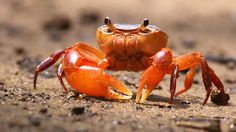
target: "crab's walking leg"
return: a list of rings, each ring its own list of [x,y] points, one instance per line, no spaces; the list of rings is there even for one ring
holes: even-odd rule
[[[107,75],[109,78],[109,86],[110,86],[116,90],[116,92],[110,89],[108,89],[108,92],[106,97],[112,99],[130,99],[132,96],[132,92],[124,85],[118,80],[115,78],[108,75]]]
[[[205,105],[209,97],[212,90],[211,75],[210,77],[209,71],[209,67],[206,61],[204,60],[203,59],[201,67],[202,69],[202,77],[204,84],[206,92],[207,92],[204,100],[203,105]]]
[[[193,78],[195,74],[194,66],[195,67],[199,65],[201,67],[202,73],[202,77],[206,92],[207,92],[205,98],[203,102],[203,105],[205,105],[209,97],[212,90],[212,82],[220,91],[222,95],[222,99],[225,105],[227,103],[225,98],[226,95],[224,91],[224,87],[222,83],[215,73],[214,72],[208,65],[206,60],[204,59],[203,55],[199,52],[193,52],[195,53],[191,53],[180,56],[176,58],[175,59],[176,65],[178,65],[180,69],[180,70],[184,70],[190,68],[190,69],[186,76],[185,83],[185,88],[180,90],[176,95],[178,95],[184,92],[191,87]]]
[[[52,65],[62,56],[65,51],[66,50],[59,50],[57,51],[50,55],[51,56],[47,58],[36,67],[34,74],[34,88],[36,88],[36,84],[39,71],[40,72],[41,72],[46,69]]]
[[[61,85],[66,93],[68,93],[68,91],[63,81],[63,77],[65,76],[64,72],[62,68],[62,64],[60,64],[58,68],[57,75],[58,78]]]
[[[174,70],[171,75],[170,86],[170,98],[169,103],[171,104],[173,100],[173,96],[175,95],[176,87],[176,81],[179,76],[179,67],[176,65],[174,69]]]
[[[180,69],[181,70],[185,70],[194,67],[198,65],[200,65],[202,72],[202,78],[204,83],[205,89],[207,93],[204,100],[203,105],[206,103],[210,95],[212,88],[211,81],[211,77],[209,73],[209,67],[203,56],[200,52],[192,52],[194,53],[189,53],[175,58],[176,65],[178,65]],[[190,87],[192,83],[190,83],[192,80],[194,76],[194,75],[193,71],[190,71],[186,77],[186,84],[189,83],[184,89],[183,92],[190,88]],[[177,95],[179,94],[178,92]]]
[[[185,77],[184,86],[185,87],[181,89],[174,95],[177,96],[187,91],[192,85],[193,79],[195,75],[195,67],[191,67],[187,73]]]

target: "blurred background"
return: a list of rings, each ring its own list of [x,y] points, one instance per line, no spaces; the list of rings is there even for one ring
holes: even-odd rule
[[[113,23],[120,23],[137,24],[142,23],[144,18],[148,18],[151,25],[155,25],[168,34],[169,38],[168,47],[172,49],[175,55],[179,55],[193,51],[201,51],[207,58],[210,62],[210,64],[225,84],[226,87],[236,88],[236,79],[235,75],[236,71],[236,55],[235,51],[236,47],[236,0],[199,0],[195,1],[183,0],[167,0],[163,1],[157,0],[121,0],[117,1],[103,0],[72,0],[68,1],[64,0],[0,0],[0,85],[2,101],[1,105],[5,107],[0,108],[0,129],[9,125],[1,125],[3,122],[12,123],[12,118],[6,119],[6,112],[14,117],[22,117],[15,111],[24,109],[18,109],[18,105],[24,107],[32,106],[33,109],[28,109],[23,118],[41,109],[41,105],[33,107],[33,104],[21,103],[17,102],[21,96],[26,96],[21,93],[32,91],[32,72],[37,64],[55,50],[64,48],[72,45],[76,42],[85,42],[90,44],[96,46],[95,32],[98,27],[104,24],[103,21],[106,16],[110,17]],[[59,83],[56,81],[54,73],[54,81],[45,79],[39,85],[45,88],[45,92],[59,100],[66,98],[57,95],[58,89],[51,90],[55,87],[60,87]],[[57,104],[48,104],[45,106],[63,107],[62,115],[68,111],[67,106],[61,102]],[[211,109],[215,115],[225,114],[217,109]],[[166,119],[172,118],[171,113],[167,113]],[[153,113],[152,107],[146,108],[144,109]],[[140,116],[144,121],[149,119],[140,114]],[[14,91],[14,88],[20,88],[22,92]],[[29,121],[35,125],[35,120],[30,118]],[[8,93],[4,92],[4,88],[8,88]],[[71,106],[76,102],[66,102],[72,104],[68,105]],[[234,113],[234,118],[236,112],[232,110],[230,114]],[[204,94],[197,92],[203,98]],[[59,119],[63,125],[64,119]],[[52,78],[48,74],[45,78]],[[86,102],[78,102],[82,104],[90,103]],[[93,124],[102,128],[100,124]],[[198,111],[202,109],[199,104]],[[164,86],[168,87],[169,80],[168,82]],[[108,114],[111,119],[113,114]],[[150,127],[151,122],[146,122]],[[108,127],[107,131],[113,130]],[[102,111],[98,107],[98,112]],[[117,112],[123,116],[122,112]],[[110,120],[105,120],[105,122],[110,122]],[[138,77],[135,77],[136,83]],[[113,117],[119,117],[119,114]],[[10,95],[11,91],[14,95]],[[12,101],[9,97],[13,97]],[[180,115],[185,115],[180,112]],[[135,120],[137,118],[132,116]],[[13,121],[13,124],[17,122]],[[7,110],[12,109],[12,111]]]
[[[29,56],[44,58],[57,49],[62,49],[77,42],[86,42],[96,46],[95,32],[97,27],[101,26],[106,16],[110,17],[114,23],[127,23],[132,24],[141,23],[145,17],[150,20],[150,24],[158,26],[161,30],[167,33],[169,37],[168,47],[172,49],[175,55],[179,55],[185,53],[193,51],[200,51],[206,55],[214,56],[224,56],[232,58],[236,57],[235,51],[236,47],[235,43],[236,25],[236,17],[235,0],[229,0],[224,1],[218,0],[214,1],[208,0],[189,1],[187,0],[161,1],[149,0],[145,1],[137,0],[124,0],[114,1],[102,0],[96,1],[88,0],[84,1],[80,0],[69,0],[71,1],[59,0],[41,1],[35,0],[1,0],[0,3],[0,52],[2,55],[1,60],[5,62],[15,64],[14,60],[21,56],[12,52],[21,50]]]

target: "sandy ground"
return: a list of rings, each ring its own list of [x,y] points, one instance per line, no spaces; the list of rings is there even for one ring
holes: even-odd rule
[[[194,1],[183,0],[165,1],[145,0],[147,1],[135,0],[114,2],[102,0],[98,1],[87,0],[87,2],[80,0],[71,0],[70,2],[63,0],[40,1],[34,0],[0,0],[0,101],[0,128],[1,132],[8,131],[76,131],[80,132],[97,131],[236,131],[236,111],[235,107],[236,91],[236,56],[235,52],[236,46],[236,16],[235,1],[231,0],[221,1],[202,0]],[[58,49],[62,49],[78,41],[90,43],[96,46],[95,37],[95,31],[97,27],[103,24],[103,20],[105,16],[109,16],[116,23],[141,23],[144,18],[149,18],[151,24],[156,25],[169,34],[169,40],[168,47],[172,49],[175,55],[178,55],[192,51],[201,51],[204,55],[208,56],[209,64],[215,71],[225,85],[225,90],[230,96],[230,100],[228,106],[219,106],[214,104],[209,100],[205,106],[201,106],[205,95],[204,87],[201,80],[201,76],[198,72],[191,89],[182,95],[174,99],[174,105],[168,105],[169,93],[169,77],[165,78],[144,104],[136,104],[134,98],[128,101],[114,101],[91,97],[84,96],[70,89],[69,95],[64,94],[59,83],[55,77],[56,65],[40,75],[38,81],[38,89],[34,90],[32,82],[33,72],[36,65],[51,53]],[[107,72],[119,79],[131,89],[135,94],[140,73],[124,72]],[[178,82],[178,89],[183,86],[183,79],[184,73],[181,73]]]

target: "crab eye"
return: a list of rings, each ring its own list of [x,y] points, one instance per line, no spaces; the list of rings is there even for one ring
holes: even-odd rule
[[[146,18],[145,18],[142,25],[145,27],[149,25],[149,20]]]
[[[111,23],[111,21],[109,17],[105,17],[104,22],[105,25],[109,25],[107,24]]]
[[[114,27],[112,23],[110,18],[109,17],[105,17],[104,22],[105,26],[106,24],[108,28],[107,31],[108,32],[113,32],[111,31],[115,28]]]
[[[142,33],[147,33],[151,31],[146,27],[149,25],[149,21],[146,17],[143,21],[142,25],[139,27],[141,28],[139,28]]]

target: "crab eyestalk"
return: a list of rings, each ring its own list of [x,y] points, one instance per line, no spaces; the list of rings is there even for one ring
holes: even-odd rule
[[[114,28],[114,27],[112,23],[110,18],[109,17],[105,17],[104,22],[105,26],[106,24],[108,28],[108,31],[112,31]]]
[[[143,21],[143,22],[140,27],[140,29],[139,27],[140,31],[144,32],[148,32],[149,31],[146,27],[149,25],[149,21],[146,17]]]

